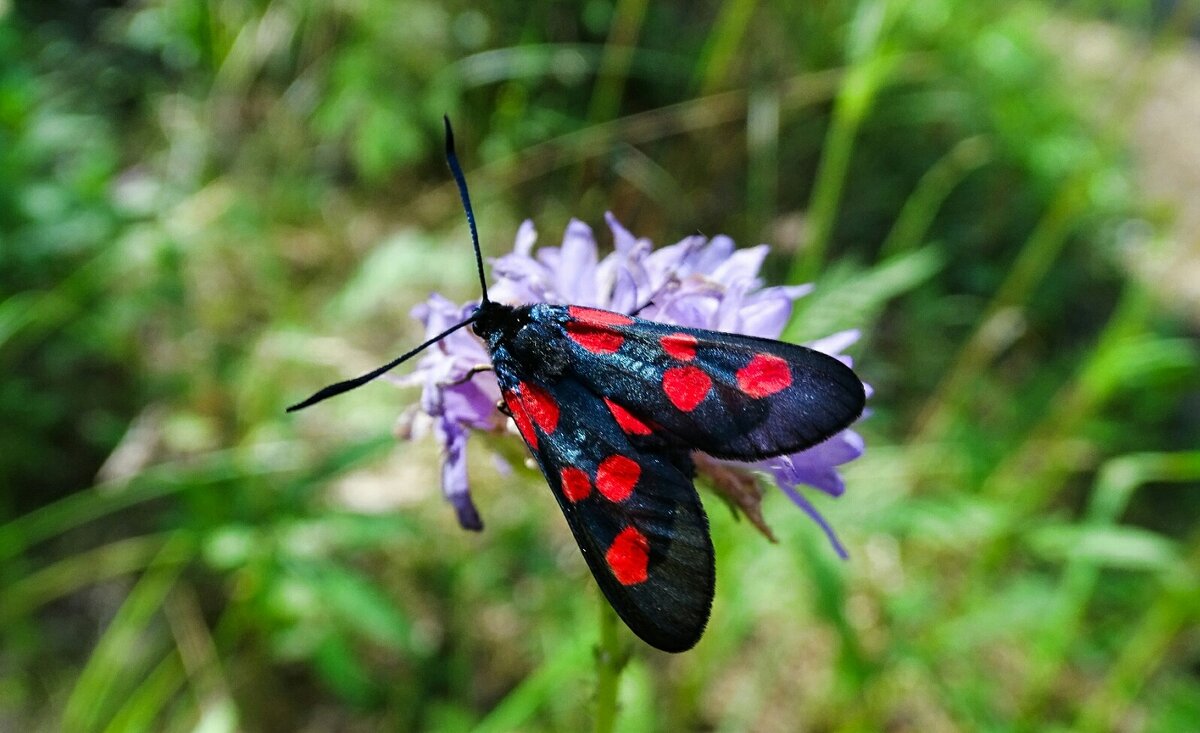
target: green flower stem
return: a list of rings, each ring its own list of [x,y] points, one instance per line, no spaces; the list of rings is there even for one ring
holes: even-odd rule
[[[628,659],[628,651],[622,649],[618,637],[618,621],[615,613],[604,597],[600,595],[599,625],[600,629],[598,645],[595,654],[597,674],[595,724],[595,733],[611,733],[614,729],[617,711],[617,694],[620,676]]]

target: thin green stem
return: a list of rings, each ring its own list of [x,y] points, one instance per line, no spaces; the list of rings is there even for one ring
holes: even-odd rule
[[[815,185],[808,209],[811,226],[810,235],[803,250],[795,259],[789,279],[793,283],[810,282],[820,269],[831,237],[846,179],[854,143],[862,118],[858,110],[859,106],[846,103],[847,95],[843,92],[836,105],[819,166]]]
[[[907,200],[880,249],[880,258],[885,259],[903,252],[914,250],[922,244],[935,217],[946,199],[958,184],[970,173],[988,162],[993,157],[989,142],[981,135],[962,140],[924,174]]]
[[[598,70],[598,77],[589,107],[588,119],[593,122],[602,122],[614,118],[619,110],[626,80],[643,23],[648,4],[647,0],[621,0],[617,5],[609,35]]]
[[[721,4],[720,13],[700,55],[700,62],[696,65],[698,89],[701,95],[711,94],[723,86],[728,78],[756,6],[756,0],[734,0]]]
[[[808,209],[810,233],[803,249],[794,260],[788,280],[795,283],[812,281],[823,264],[830,241],[846,182],[855,142],[862,123],[871,109],[880,88],[896,66],[899,57],[887,55],[884,42],[888,25],[887,3],[882,2],[866,2],[860,5],[849,31],[847,41],[847,57],[850,62],[844,83],[838,93]]]
[[[614,730],[617,712],[617,695],[621,673],[628,659],[628,654],[622,650],[618,637],[618,622],[616,614],[601,594],[599,616],[599,640],[595,655],[597,674],[595,721],[595,733],[610,733]]]

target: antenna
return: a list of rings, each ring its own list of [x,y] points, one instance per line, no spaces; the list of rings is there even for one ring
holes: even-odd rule
[[[450,334],[474,322],[478,318],[476,314],[446,330],[399,357],[386,364],[358,377],[333,384],[325,387],[301,402],[285,408],[287,412],[294,412],[356,388],[373,380],[417,354],[429,346],[439,341]]]
[[[476,224],[465,178],[460,166],[455,152],[453,131],[448,116],[444,114],[444,120],[446,143],[446,159],[458,188],[469,226],[477,264],[477,269],[480,281],[482,293],[482,300],[481,305],[487,304],[489,300]]]
[[[294,412],[361,386],[377,378],[454,332],[476,321],[480,315],[479,311],[460,323],[456,324],[388,363],[358,377],[343,381],[324,387],[306,399],[285,409],[288,413]],[[477,230],[466,182],[455,152],[453,134],[448,116],[444,116],[446,143],[446,159],[459,190],[469,225],[482,291],[482,300],[481,307],[489,303]]]

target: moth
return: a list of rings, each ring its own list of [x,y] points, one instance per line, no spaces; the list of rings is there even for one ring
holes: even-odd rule
[[[482,293],[480,304],[471,316],[374,371],[326,387],[287,409],[294,412],[369,382],[467,325],[485,342],[502,395],[498,408],[511,418],[550,487],[601,591],[628,627],[648,644],[666,652],[682,652],[695,646],[708,622],[715,589],[714,553],[706,515],[694,485],[694,451],[722,459],[752,461],[796,452],[818,444],[846,428],[862,414],[865,398],[863,382],[840,360],[809,348],[773,340],[659,323],[626,314],[573,305],[533,304],[514,306],[489,300],[475,219],[466,182],[456,154],[449,118],[445,119],[446,159],[459,191],[471,234]]]

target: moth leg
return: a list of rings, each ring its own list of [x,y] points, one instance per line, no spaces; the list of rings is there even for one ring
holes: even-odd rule
[[[444,385],[448,387],[461,385],[473,378],[476,374],[489,371],[494,371],[493,365],[487,364],[481,364],[472,367],[460,378]]]
[[[496,409],[501,413],[510,418],[514,417],[513,416],[512,412],[505,401],[503,399],[496,401]]]
[[[638,307],[627,315],[633,316],[637,316],[640,312],[655,304],[653,300],[648,300],[647,302]]]

